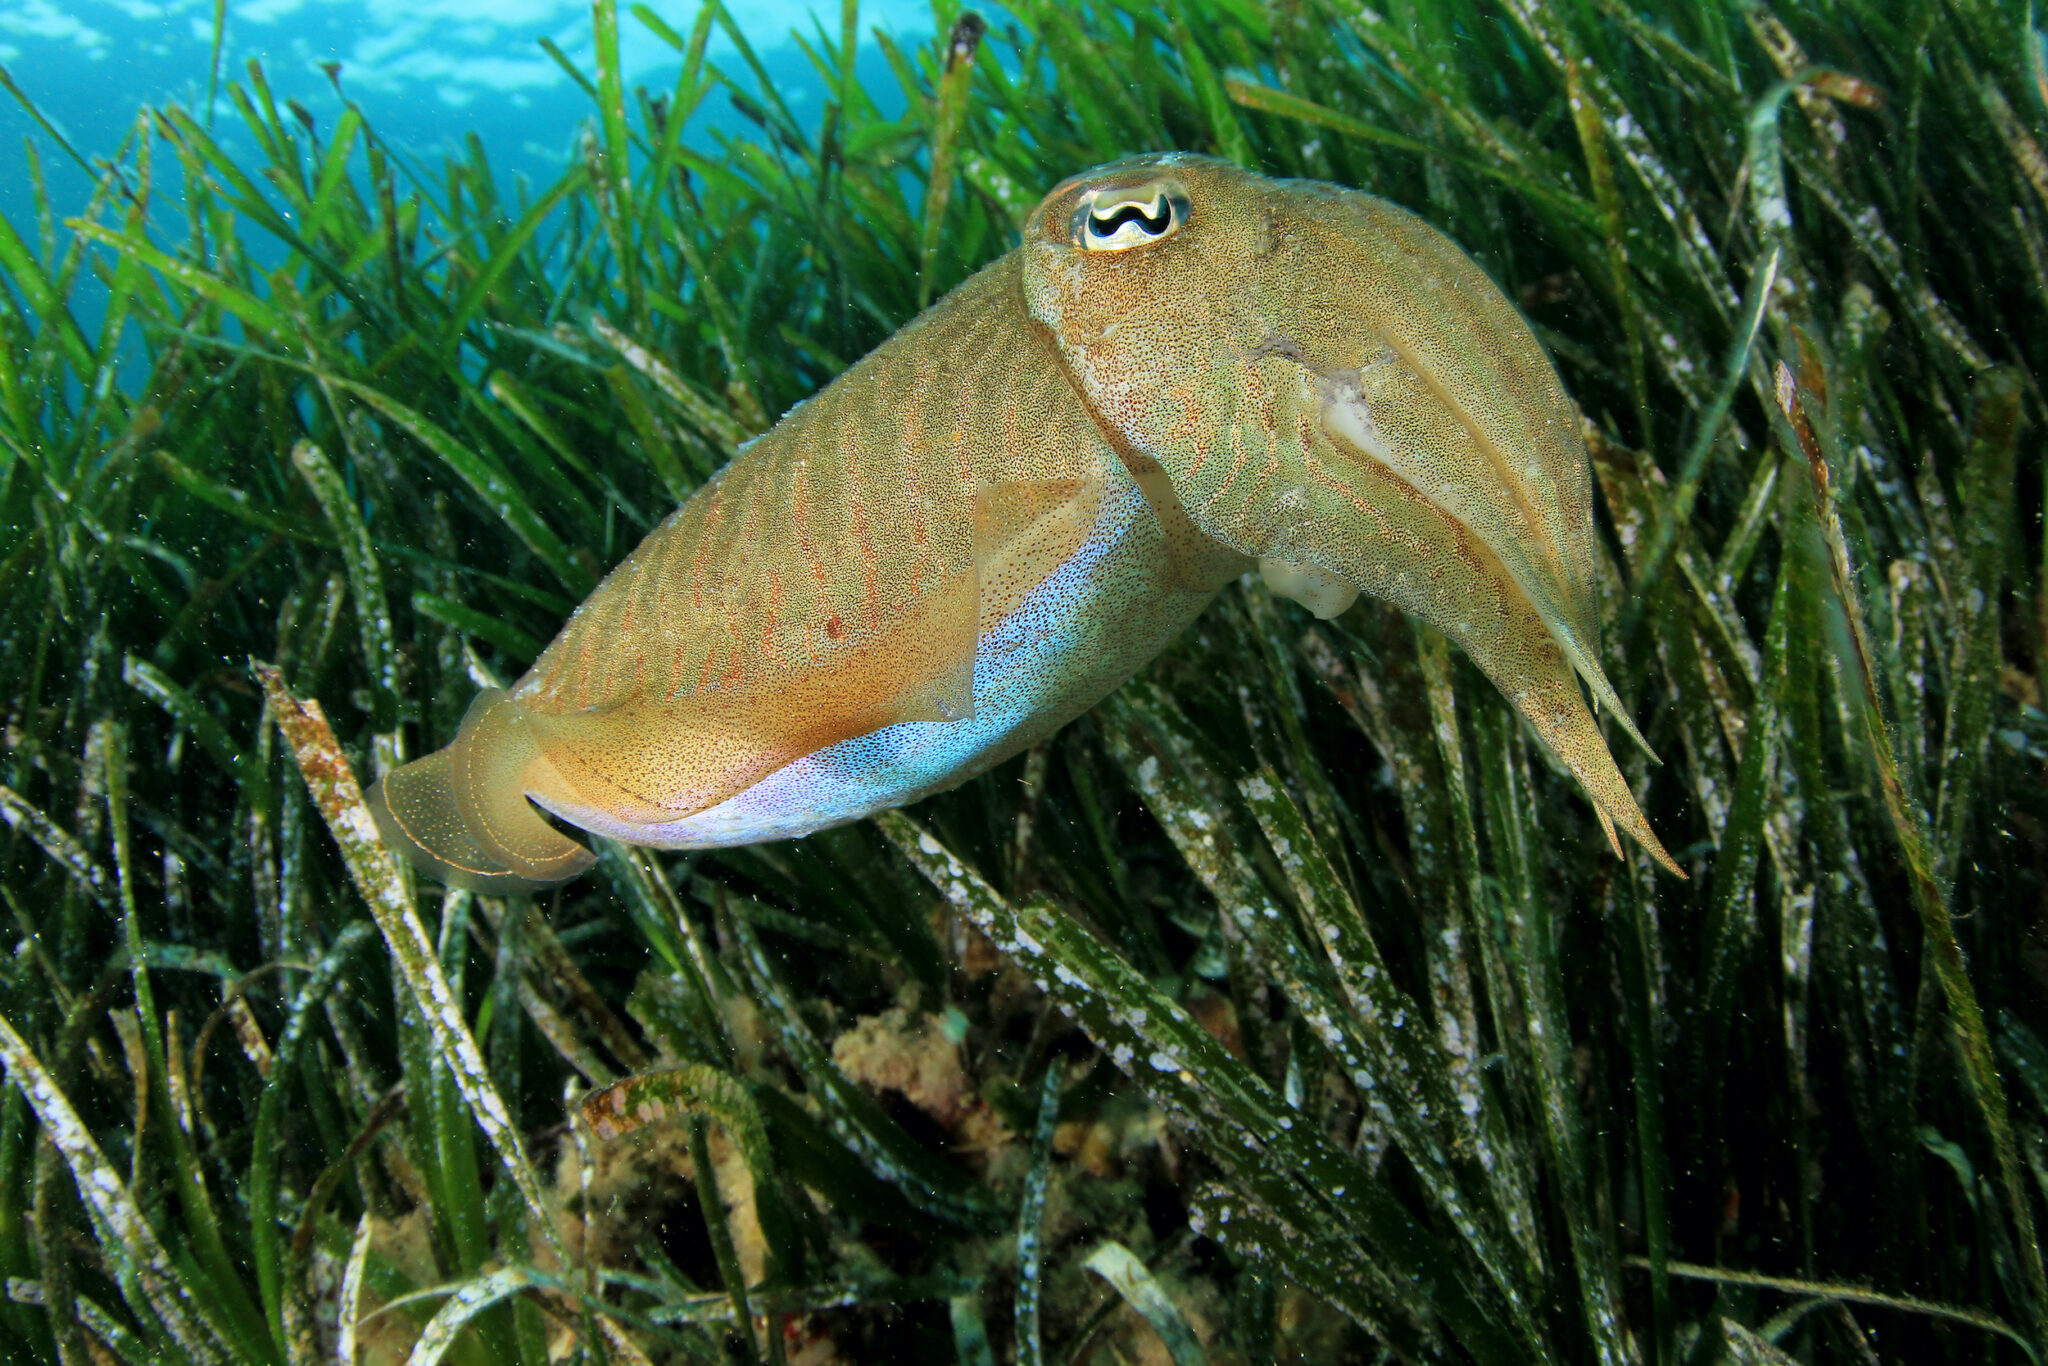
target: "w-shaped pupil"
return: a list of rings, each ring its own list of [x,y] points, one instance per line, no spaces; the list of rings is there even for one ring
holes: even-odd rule
[[[1171,224],[1172,212],[1170,203],[1163,199],[1154,201],[1158,212],[1150,213],[1135,203],[1122,205],[1106,218],[1098,214],[1091,214],[1091,226],[1096,235],[1106,237],[1112,236],[1126,223],[1135,222],[1149,235],[1156,236],[1165,232]]]

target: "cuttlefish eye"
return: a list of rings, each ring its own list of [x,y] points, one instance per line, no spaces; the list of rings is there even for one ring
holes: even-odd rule
[[[1191,208],[1184,190],[1174,182],[1154,182],[1138,187],[1092,189],[1081,195],[1072,220],[1072,241],[1084,251],[1123,251],[1162,239],[1186,224]]]

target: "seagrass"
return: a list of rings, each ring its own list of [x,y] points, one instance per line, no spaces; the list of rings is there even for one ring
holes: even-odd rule
[[[36,1362],[318,1363],[883,1362],[1344,1361],[2005,1365],[2048,1360],[2039,1170],[2048,1117],[2048,748],[2039,357],[2048,353],[2048,33],[2024,0],[1158,0],[1023,0],[913,34],[849,0],[798,45],[820,79],[796,79],[724,5],[591,5],[592,28],[542,45],[590,96],[585,124],[537,89],[514,137],[567,155],[544,164],[488,124],[450,150],[405,149],[390,86],[224,62],[216,98],[148,107],[119,135],[37,108],[63,65],[9,58],[0,80],[41,130],[1,151],[0,453],[0,1280],[0,1356]],[[1027,592],[1092,537],[1150,538],[1118,583],[1143,617],[1065,616],[1070,652],[1152,662],[1065,727],[1084,690],[992,685],[997,651],[1057,614],[1017,614],[978,648],[969,698],[957,662],[880,699],[933,710],[791,761],[720,804],[766,826],[829,752],[899,780],[889,736],[958,758],[943,738],[1022,715],[1046,738],[950,793],[803,839],[670,853],[595,839],[596,867],[542,896],[413,884],[352,789],[477,727],[539,750],[501,701],[597,583],[746,443],[1020,241],[1044,190],[1078,168],[1168,147],[1385,197],[1449,236],[1526,319],[1586,426],[1599,663],[1664,763],[1616,740],[1613,757],[1689,882],[1601,856],[1597,808],[1463,647],[1312,561],[1262,519],[1196,521],[1218,471],[1160,403],[1093,413],[1108,477],[978,488],[969,557]],[[1133,322],[1313,417],[1308,344],[1210,320],[1214,357],[1166,318]],[[1361,347],[1313,356],[1384,432],[1412,376]],[[1135,273],[1172,199],[1128,184],[1095,201]],[[1570,574],[1495,554],[1535,617],[1573,622]],[[1326,252],[1366,292],[1418,229],[1386,210],[1378,253]],[[1437,303],[1390,321],[1390,346],[1458,335],[1462,310]],[[223,56],[293,25],[228,1]],[[473,817],[530,830],[533,800],[501,781]],[[1520,506],[1479,449],[1466,466],[1503,518]],[[1313,431],[1271,467],[1304,471],[1339,448]],[[957,631],[983,586],[929,603]],[[1222,293],[1223,318],[1258,304],[1256,278]]]

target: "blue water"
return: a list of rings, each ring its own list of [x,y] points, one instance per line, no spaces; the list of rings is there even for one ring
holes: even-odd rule
[[[229,0],[221,80],[246,80],[248,61],[259,60],[278,101],[299,100],[324,133],[342,108],[321,63],[340,63],[340,85],[386,141],[435,167],[440,152],[473,130],[480,136],[503,183],[518,175],[543,185],[559,171],[592,104],[537,42],[548,37],[586,74],[593,72],[591,10],[585,0]],[[197,112],[204,108],[213,34],[214,0],[0,0],[0,62],[85,159],[112,155],[132,127],[139,106],[176,101]],[[809,126],[819,117],[824,86],[789,35],[793,27],[836,43],[840,24],[839,0],[733,0],[730,8],[792,113]],[[24,138],[34,139],[59,218],[81,210],[91,183],[13,99],[0,92],[0,211],[31,239],[35,231]],[[878,26],[906,45],[923,42],[940,29],[931,7],[916,0],[869,0],[860,7],[860,72],[871,91],[894,87],[871,32]],[[658,93],[672,86],[680,56],[620,4],[621,53],[629,82]],[[237,159],[253,158],[254,144],[224,92],[213,110],[216,131]],[[713,97],[690,127],[700,144],[719,128],[747,128],[723,97]],[[697,15],[695,0],[657,0],[648,7],[684,35]],[[710,57],[748,90],[754,86],[729,38],[718,34]]]

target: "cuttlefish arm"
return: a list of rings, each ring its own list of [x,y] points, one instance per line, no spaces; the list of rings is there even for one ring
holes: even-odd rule
[[[1025,287],[1031,313],[1059,348],[1103,423],[1165,470],[1191,520],[1225,545],[1261,560],[1269,583],[1320,612],[1341,605],[1343,585],[1386,599],[1443,630],[1483,669],[1584,786],[1609,833],[1624,828],[1667,869],[1682,874],[1647,824],[1580,692],[1579,681],[1641,743],[1599,662],[1590,471],[1573,409],[1529,327],[1471,259],[1416,217],[1371,196],[1318,183],[1274,181],[1207,158],[1170,154],[1100,168],[1054,189],[1024,229]],[[1162,228],[1139,242],[1132,229]]]

